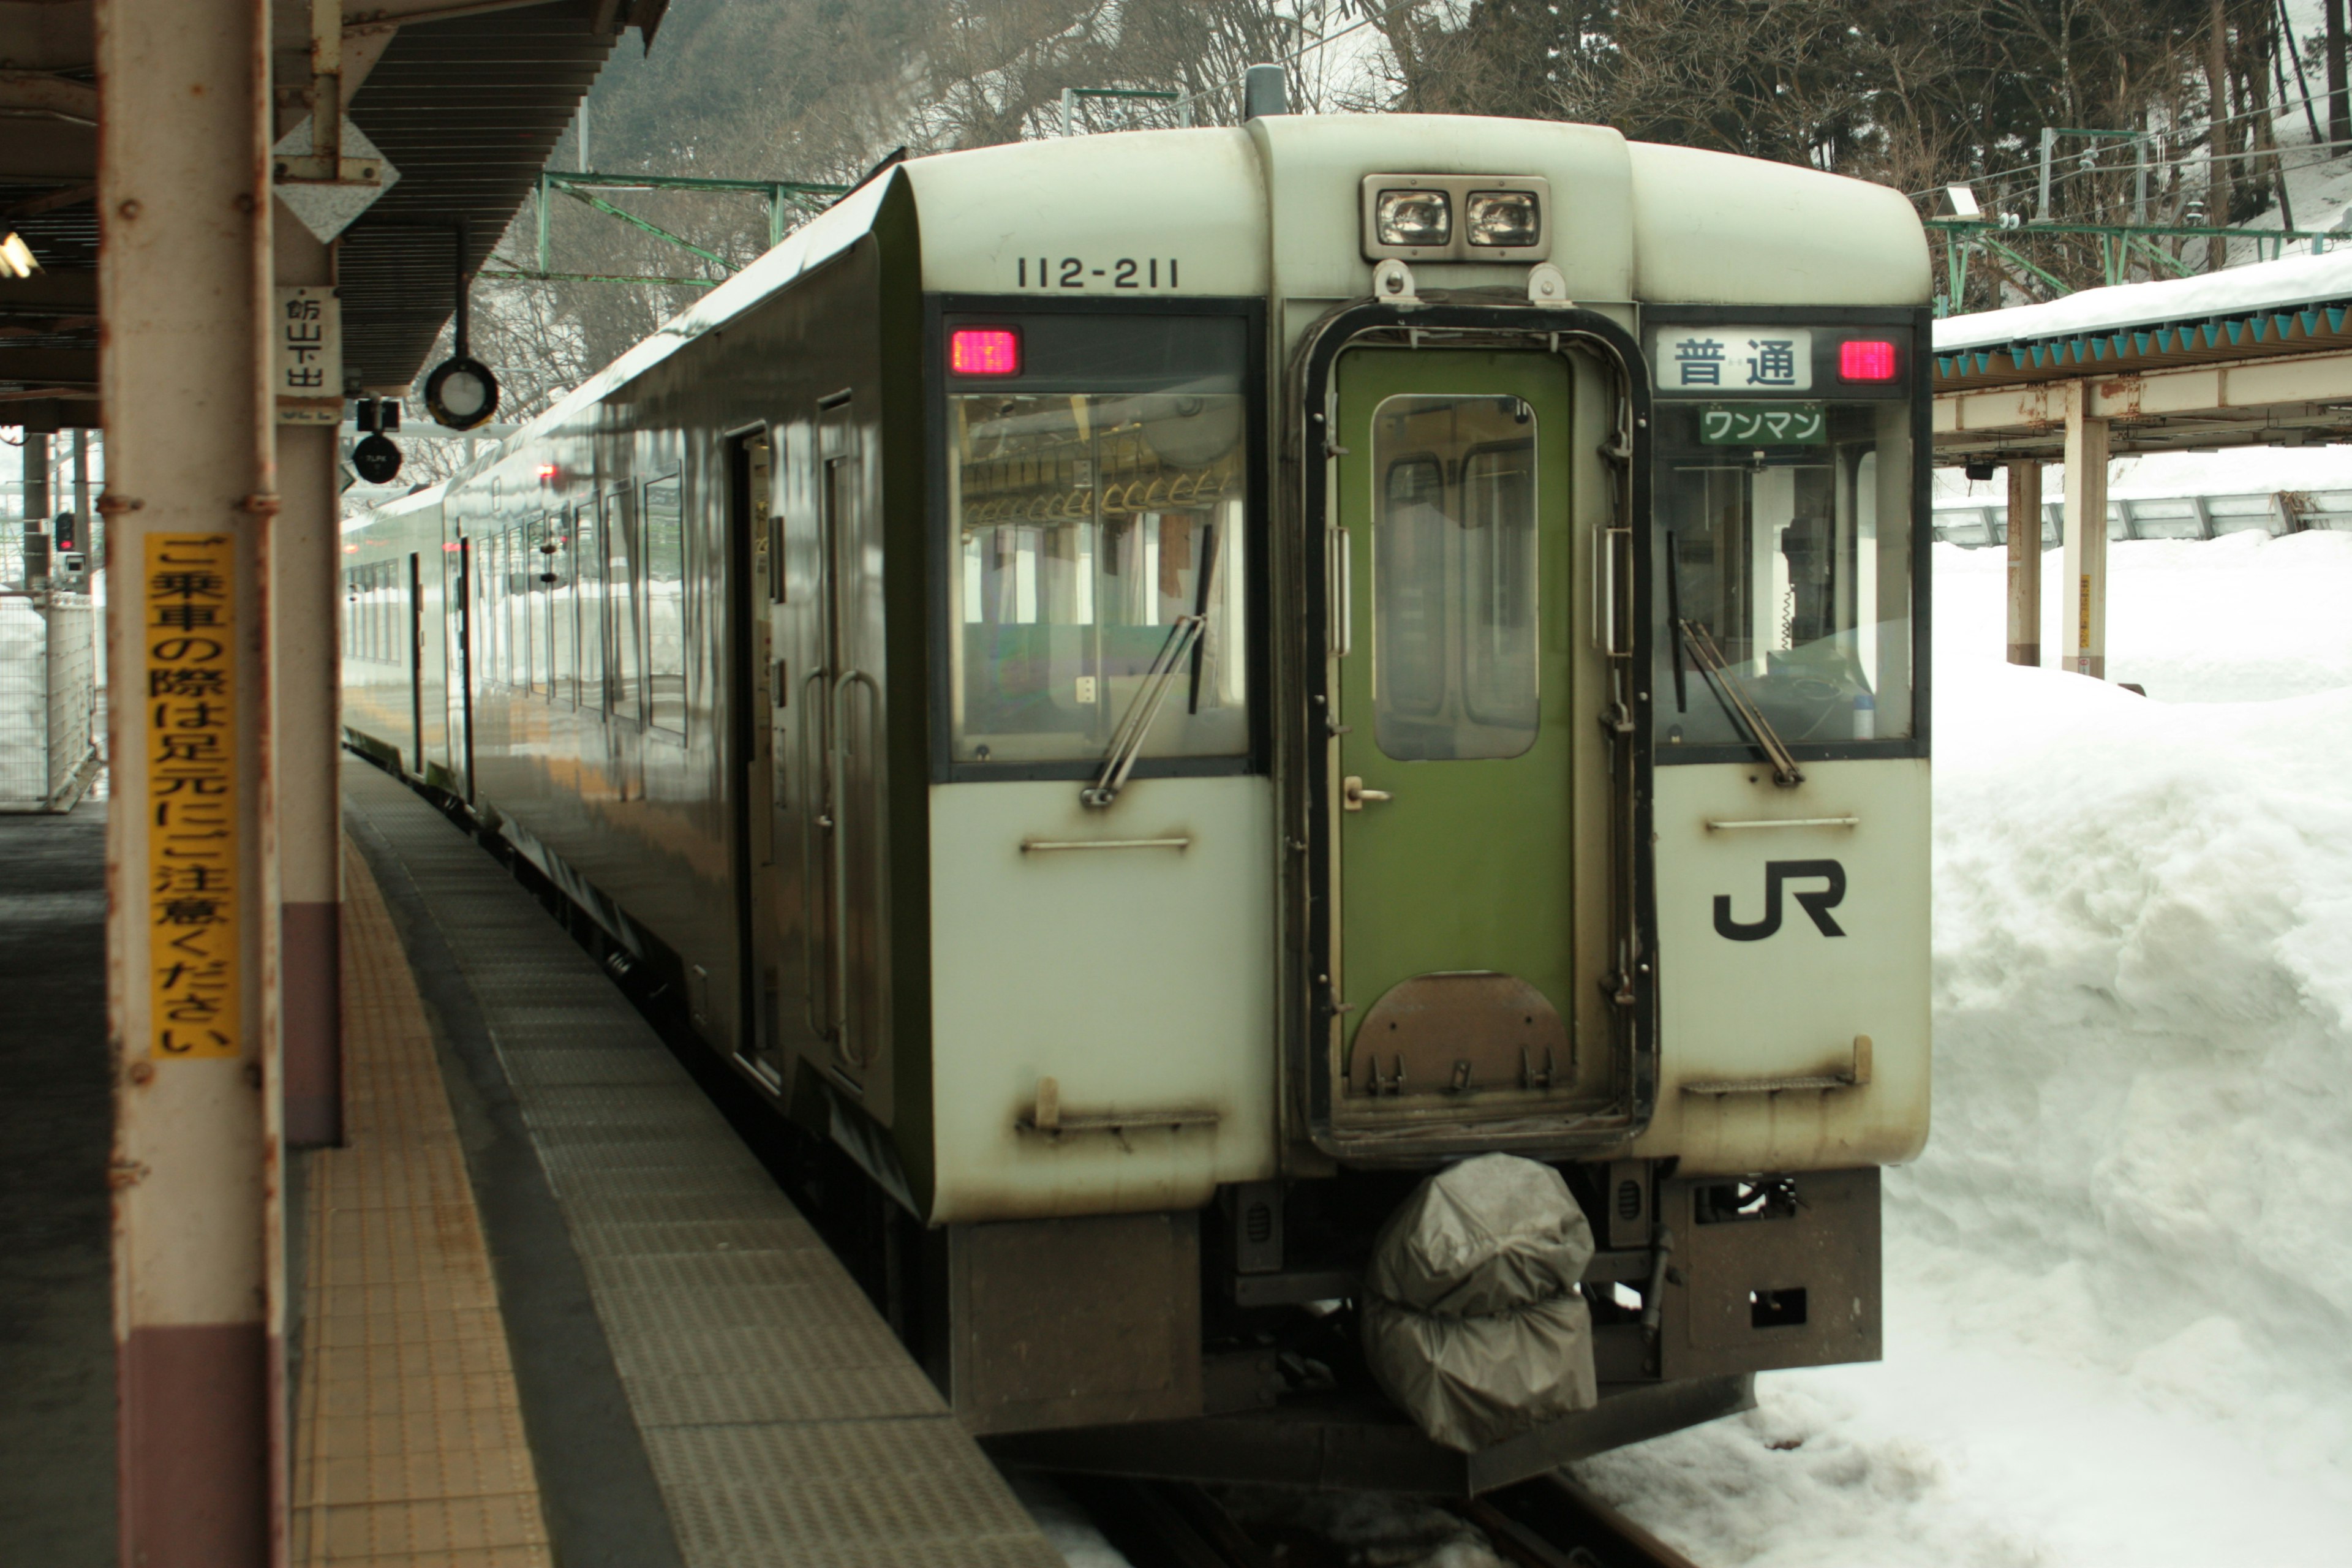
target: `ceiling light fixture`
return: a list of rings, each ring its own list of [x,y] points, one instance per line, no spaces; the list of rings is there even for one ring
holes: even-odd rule
[[[19,234],[11,229],[0,242],[0,273],[18,279],[28,278],[43,269]]]

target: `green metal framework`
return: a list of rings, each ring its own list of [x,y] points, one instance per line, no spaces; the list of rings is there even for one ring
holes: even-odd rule
[[[1963,297],[1969,254],[1972,248],[1996,255],[2035,276],[2060,296],[2073,292],[2074,289],[1994,236],[2082,235],[2099,238],[2104,278],[2109,286],[2124,282],[2135,251],[2178,276],[2191,276],[2198,272],[2154,243],[2158,238],[2176,237],[2268,242],[2271,260],[2282,258],[2288,241],[2310,241],[2314,254],[2323,254],[2331,241],[2352,241],[2352,231],[2300,229],[2254,230],[2185,225],[2111,225],[2046,222],[2011,224],[1976,218],[1949,217],[1923,219],[1924,226],[1945,235],[1948,301],[1956,303]]]
[[[714,287],[737,269],[723,258],[650,221],[628,212],[594,193],[601,191],[667,190],[758,195],[767,198],[770,248],[782,240],[790,210],[815,214],[850,189],[845,185],[800,182],[737,180],[643,174],[611,174],[542,171],[538,180],[536,268],[486,268],[482,276],[521,280],[603,282],[634,285],[679,285],[701,288]],[[719,269],[719,277],[595,274],[551,270],[550,197],[559,192],[598,212],[628,224],[702,259]]]

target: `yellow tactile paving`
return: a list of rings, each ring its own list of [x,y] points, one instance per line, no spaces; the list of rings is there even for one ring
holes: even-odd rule
[[[387,911],[365,862],[346,846],[343,930],[346,1145],[311,1157],[303,1315],[304,1352],[296,1392],[291,1563],[368,1568],[549,1568],[552,1565],[485,1245],[425,1016]]]

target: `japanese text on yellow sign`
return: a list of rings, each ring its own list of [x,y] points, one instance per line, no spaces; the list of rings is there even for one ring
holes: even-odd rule
[[[148,811],[152,1056],[158,1058],[233,1058],[240,1054],[240,984],[236,748],[235,725],[234,538],[226,534],[150,534],[145,541],[142,651]]]

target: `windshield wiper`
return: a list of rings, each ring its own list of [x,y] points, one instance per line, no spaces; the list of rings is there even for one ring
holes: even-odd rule
[[[1736,725],[1743,730],[1771,767],[1775,785],[1792,788],[1805,779],[1785,743],[1759,709],[1735,686],[1720,652],[1705,626],[1677,617],[1675,625],[1680,645],[1686,647],[1705,679]]]
[[[1152,724],[1187,658],[1205,631],[1207,614],[1196,613],[1178,617],[1117,725],[1100,773],[1094,784],[1081,790],[1081,801],[1087,807],[1106,808],[1114,804],[1137,760]]]

